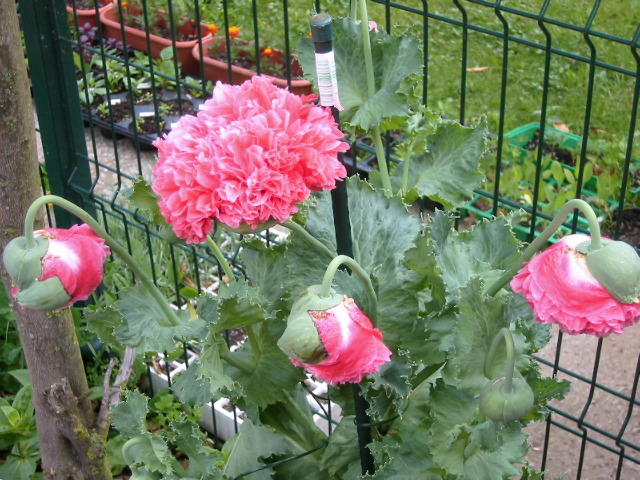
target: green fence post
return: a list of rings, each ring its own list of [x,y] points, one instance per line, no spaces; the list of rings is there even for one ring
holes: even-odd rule
[[[71,46],[67,14],[64,0],[46,0],[37,2],[29,1],[20,2],[20,15],[27,53],[31,82],[40,128],[40,133],[45,159],[48,180],[51,193],[65,198],[86,209],[95,216],[90,204],[84,202],[90,190],[91,184],[90,169],[86,161],[87,152]],[[66,228],[76,222],[71,214],[61,209],[55,208],[56,223],[57,227]]]

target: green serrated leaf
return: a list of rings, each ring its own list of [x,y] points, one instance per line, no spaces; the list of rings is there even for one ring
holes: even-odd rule
[[[214,397],[218,397],[223,390],[235,391],[238,395],[242,392],[239,388],[224,370],[223,364],[221,358],[221,352],[227,352],[228,348],[221,335],[210,333],[206,339],[202,346],[202,355],[192,364],[198,369],[194,372],[200,384],[208,384],[210,390],[210,394]]]
[[[224,474],[230,478],[234,478],[263,466],[265,464],[264,460],[274,455],[287,453],[288,447],[285,437],[279,434],[272,429],[264,426],[254,425],[248,417],[243,422],[238,433],[224,444],[222,452],[226,459]],[[252,477],[259,480],[271,480],[274,469],[268,468],[253,473]]]
[[[462,207],[473,194],[473,190],[479,186],[484,179],[484,175],[479,169],[479,161],[485,152],[487,129],[485,120],[481,119],[475,127],[465,127],[454,121],[442,120],[433,134],[427,136],[427,150],[410,157],[408,193],[404,201],[410,203],[421,197],[427,197],[442,204],[446,210]],[[403,168],[401,164],[395,171],[393,179],[394,190],[400,190]]]
[[[125,196],[133,208],[139,209],[142,216],[147,218],[155,224],[164,226],[168,225],[162,215],[158,204],[159,196],[152,190],[149,182],[140,176],[138,179],[133,182],[133,187],[125,190]]]
[[[144,469],[150,472],[157,472],[163,474],[170,474],[173,470],[172,462],[174,459],[168,446],[163,438],[159,435],[154,435],[147,431],[144,432],[129,439],[123,446],[122,450],[124,459],[127,464],[131,466],[143,466]]]
[[[135,390],[124,390],[122,399],[119,403],[112,405],[110,409],[112,422],[114,427],[123,434],[132,437],[137,435],[146,430],[146,417],[148,410],[148,397]]]
[[[467,392],[439,383],[432,392],[431,413],[433,420],[430,431],[431,437],[429,441],[434,460],[449,473],[468,480],[483,478],[492,479],[506,478],[517,474],[520,470],[513,465],[520,462],[527,451],[526,436],[521,431],[518,423],[505,424],[490,422],[476,423],[477,400]]]
[[[391,423],[387,435],[379,442],[374,442],[372,448],[382,467],[376,473],[376,478],[400,480],[417,479],[434,480],[444,478],[443,473],[433,461],[432,455],[429,449],[425,448],[430,438],[429,429],[429,417],[425,413],[430,411],[431,391],[434,384],[440,376],[439,369],[414,388],[410,395],[407,408],[402,413],[401,421]]]
[[[218,307],[219,315],[216,325],[217,332],[234,328],[245,327],[268,320],[269,316],[264,307],[267,303],[260,295],[258,288],[250,286],[248,283],[241,281],[235,281],[229,285],[220,288],[219,293]]]
[[[494,370],[491,374],[491,378],[485,376],[484,367],[485,359],[490,346],[494,338],[503,326],[510,324],[510,319],[506,317],[504,304],[502,298],[488,297],[484,296],[482,292],[484,287],[480,279],[474,278],[464,287],[460,289],[459,311],[457,315],[456,324],[450,333],[453,340],[445,372],[446,381],[453,385],[457,385],[461,388],[480,390],[492,378],[503,376],[505,369],[502,362],[494,361]],[[516,365],[520,366],[528,362],[522,357],[524,348],[523,336],[513,331]]]
[[[186,370],[178,375],[174,380],[171,387],[172,391],[179,397],[182,402],[192,406],[201,406],[213,400],[211,383],[207,377],[201,372],[202,364],[199,358],[190,364]]]
[[[175,434],[174,441],[178,449],[188,456],[189,461],[188,476],[196,478],[205,478],[209,480],[221,480],[223,477],[223,473],[219,465],[222,461],[222,455],[220,451],[211,448],[204,445],[204,435],[195,423],[182,419],[171,423],[171,428]]]
[[[301,378],[300,370],[296,368],[277,346],[276,343],[284,328],[284,324],[276,324],[274,320],[255,326],[252,334],[256,340],[252,343],[250,340],[237,351],[230,354],[226,359],[228,364],[223,371],[238,383],[243,394],[242,398],[233,398],[242,408],[265,406],[276,402],[281,399],[282,390],[292,390]]]
[[[115,306],[111,305],[98,310],[85,309],[84,315],[86,320],[86,325],[87,329],[97,335],[100,340],[106,344],[115,345],[119,344],[114,335],[114,330],[121,325],[123,319],[122,314]]]
[[[176,311],[176,314],[181,321],[180,325],[170,327],[163,311],[154,299],[142,284],[138,284],[121,291],[119,300],[112,306],[121,312],[123,321],[114,331],[115,338],[121,343],[128,346],[137,348],[140,352],[160,352],[174,349],[175,343],[174,337],[182,337],[188,340],[201,338],[206,330],[204,321],[200,319],[190,320],[190,313],[186,311]],[[165,326],[161,326],[159,322],[162,322]]]

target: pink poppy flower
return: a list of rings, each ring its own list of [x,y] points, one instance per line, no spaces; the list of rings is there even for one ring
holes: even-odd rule
[[[586,255],[576,250],[577,246],[590,239],[584,235],[568,235],[536,256],[524,266],[512,280],[511,285],[514,291],[523,294],[533,311],[536,319],[541,322],[558,324],[563,332],[574,334],[585,333],[603,337],[613,332],[618,334],[622,333],[624,327],[634,324],[640,316],[640,301],[633,303],[623,303],[617,300],[596,280],[587,267]]]
[[[212,230],[213,219],[234,229],[250,226],[253,230],[270,220],[285,221],[298,210],[295,204],[304,201],[312,191],[335,188],[335,183],[346,176],[346,170],[336,156],[349,148],[329,111],[307,103],[300,97],[273,85],[267,78],[256,76],[239,86],[217,84],[210,99],[205,102],[197,116],[183,116],[169,134],[153,142],[158,149],[159,160],[154,169],[153,190],[161,197],[159,204],[161,211],[178,236],[192,243],[203,241]]]
[[[360,382],[364,376],[377,372],[381,366],[390,360],[391,352],[382,341],[382,334],[371,322],[355,303],[353,299],[343,296],[342,301],[335,306],[322,310],[308,310],[303,314],[310,318],[315,328],[312,336],[319,339],[318,345],[312,350],[308,358],[295,358],[301,345],[298,340],[306,341],[308,337],[301,333],[293,330],[286,332],[278,343],[279,347],[289,355],[293,364],[304,368],[318,378],[333,384],[352,382]]]
[[[29,256],[30,251],[24,249],[24,237],[17,238],[10,243],[4,253],[4,262],[16,285],[11,292],[22,306],[40,310],[59,309],[88,298],[103,280],[103,264],[110,251],[102,238],[97,236],[87,224],[73,226],[68,229],[46,228],[34,232],[34,237],[47,239],[45,244],[40,243],[42,251],[33,257]],[[8,257],[14,255],[20,261],[14,264]],[[30,277],[33,273],[40,274],[37,278]]]

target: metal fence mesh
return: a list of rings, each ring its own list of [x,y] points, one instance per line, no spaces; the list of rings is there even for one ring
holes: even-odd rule
[[[424,56],[423,101],[434,110],[465,123],[485,114],[493,131],[492,148],[485,165],[488,181],[461,215],[470,221],[517,207],[530,212],[521,237],[529,241],[550,215],[556,198],[584,197],[597,207],[612,237],[626,233],[625,206],[638,210],[640,148],[638,144],[638,103],[640,95],[640,11],[627,1],[630,10],[604,2],[569,2],[557,0],[483,1],[371,1],[371,16],[387,31],[417,36],[421,40]],[[98,5],[92,11],[95,27],[79,17],[78,4],[56,0],[37,6],[22,1],[21,14],[50,190],[94,211],[111,233],[126,240],[128,248],[180,308],[195,292],[214,291],[224,276],[207,248],[171,246],[145,224],[144,213],[132,209],[127,202],[127,191],[138,176],[149,178],[155,155],[148,144],[163,127],[147,135],[140,119],[160,117],[160,101],[171,97],[179,107],[165,122],[200,103],[210,89],[203,64],[190,67],[189,76],[180,75],[175,27],[169,49],[154,61],[114,43],[100,42],[105,28],[98,20]],[[640,337],[632,332],[624,336],[604,339],[578,338],[557,335],[538,358],[548,373],[571,379],[574,389],[566,400],[553,405],[548,423],[530,427],[531,463],[552,478],[567,472],[566,478],[640,478],[640,427],[637,390],[640,373]],[[242,17],[259,53],[261,43],[277,40],[286,57],[294,51],[301,24],[312,8],[338,16],[348,15],[349,2],[336,0],[303,5],[291,2],[229,1],[194,2],[195,19],[202,30],[214,23],[225,33]],[[548,174],[548,154],[540,147],[548,138],[559,144],[567,140],[566,129],[579,139],[565,148],[573,157],[572,174]],[[116,106],[132,102],[133,83],[148,83],[149,107],[129,124],[116,121]],[[161,376],[188,363],[194,349],[183,344],[182,360],[150,359],[150,368]],[[373,164],[366,141],[354,142],[351,154],[360,172],[364,176]],[[218,232],[224,251],[241,276],[244,271],[236,259],[240,246],[238,239]],[[108,277],[115,288],[132,279],[117,263]],[[109,82],[96,78],[98,70],[117,72],[121,76]],[[523,143],[512,131],[534,123]],[[88,108],[94,95],[107,99],[101,108]],[[330,404],[320,401],[317,411],[331,418]],[[270,31],[268,23],[279,16],[278,32]],[[202,41],[195,43],[195,53],[205,56]],[[581,229],[577,221],[566,223],[567,231]],[[234,73],[229,64],[223,80],[233,79]],[[58,211],[58,224],[71,221]],[[219,428],[215,414],[209,414],[215,428]],[[153,88],[170,87],[161,95]],[[277,231],[263,240],[277,240]],[[116,2],[113,8],[122,10],[124,2]],[[284,69],[291,83],[291,67]],[[169,265],[166,271],[158,271],[159,265]],[[169,10],[178,7],[169,1]],[[597,184],[591,178],[599,173]]]

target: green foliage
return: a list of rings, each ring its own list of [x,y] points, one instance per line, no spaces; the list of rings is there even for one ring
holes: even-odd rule
[[[221,453],[206,445],[202,434],[184,413],[179,413],[176,409],[176,402],[162,397],[155,405],[160,409],[170,429],[153,434],[147,430],[147,417],[150,411],[147,397],[134,390],[124,392],[124,400],[111,407],[112,424],[127,439],[121,448],[124,459],[138,478],[147,478],[170,479],[178,478],[219,479],[223,478],[219,467]],[[170,452],[171,446],[177,446],[188,458],[188,468],[183,467]],[[166,412],[167,407],[171,413]]]
[[[0,478],[7,478],[26,479],[35,473],[40,458],[40,454],[36,426],[30,381],[27,370],[15,370],[8,373],[20,383],[21,387],[15,394],[7,398],[0,398],[0,450],[9,452],[5,461],[0,467]]]
[[[407,148],[402,143],[399,149],[405,162],[409,162],[408,174],[410,179],[405,196],[405,203],[411,203],[419,198],[427,197],[442,204],[444,209],[449,210],[462,206],[480,184],[484,177],[483,173],[478,169],[478,163],[485,151],[486,123],[483,119],[473,128],[464,127],[456,122],[443,120],[437,123],[426,125],[427,134],[421,135],[413,131],[407,138],[412,138],[411,147]],[[396,187],[400,187],[403,170],[403,163],[396,167],[392,183]],[[416,136],[420,137],[422,148],[416,148]]]
[[[341,121],[356,129],[367,131],[373,127],[384,125],[388,127],[407,115],[411,104],[414,99],[400,92],[402,83],[421,73],[421,57],[417,41],[407,36],[392,36],[382,32],[370,32],[371,47],[374,65],[375,89],[374,93],[368,92],[362,36],[361,22],[353,22],[348,19],[337,19],[333,21],[334,40],[333,44],[336,60],[336,71],[341,103],[345,110],[341,112]],[[303,38],[298,46],[300,63],[307,78],[315,80],[316,76],[313,48],[313,44],[310,38]]]

